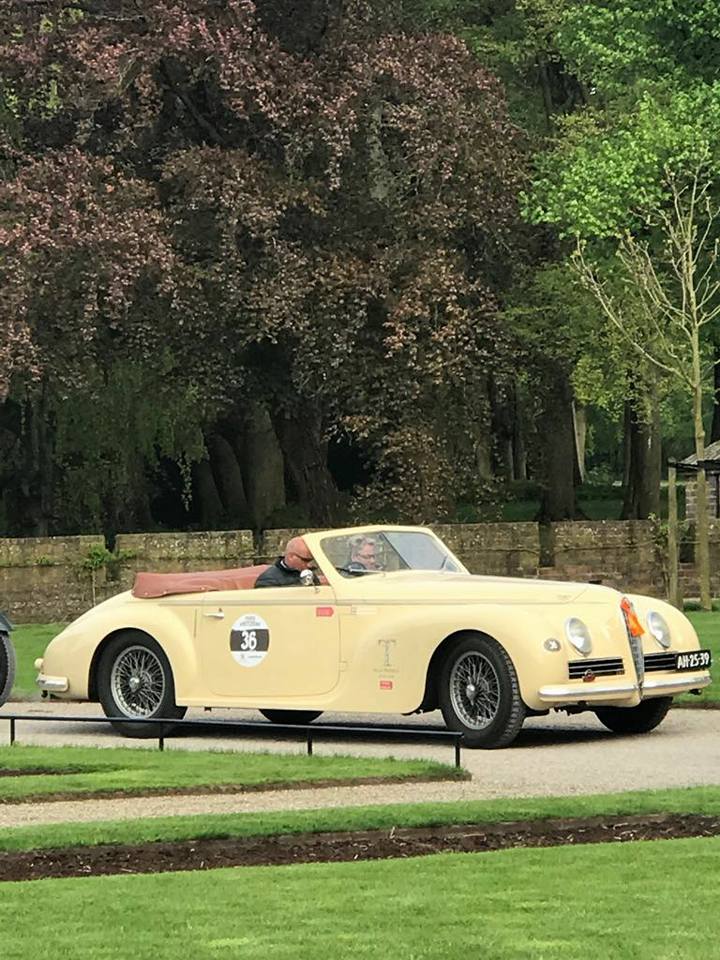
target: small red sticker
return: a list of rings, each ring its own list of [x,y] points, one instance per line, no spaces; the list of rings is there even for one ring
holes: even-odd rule
[[[321,606],[316,608],[316,617],[332,617],[334,614],[334,608],[330,606]]]
[[[382,678],[379,682],[379,688],[382,690],[389,690],[393,689],[393,680],[382,680]]]

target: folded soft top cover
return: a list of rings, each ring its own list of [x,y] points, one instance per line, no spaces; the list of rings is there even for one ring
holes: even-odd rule
[[[170,595],[225,590],[250,589],[254,587],[256,579],[269,566],[266,564],[223,570],[200,571],[183,573],[156,573],[140,572],[136,576],[132,591],[132,595],[138,598],[157,598]]]

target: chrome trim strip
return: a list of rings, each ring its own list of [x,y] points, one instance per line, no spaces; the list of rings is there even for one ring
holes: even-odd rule
[[[541,700],[568,700],[572,702],[584,701],[592,699],[605,698],[609,695],[613,696],[633,694],[639,691],[639,685],[634,683],[619,685],[604,685],[593,682],[570,686],[547,686],[539,688],[538,695]]]
[[[66,692],[69,688],[69,680],[65,677],[53,677],[42,674],[38,674],[36,681],[37,686],[41,689],[51,692]]]
[[[700,688],[710,685],[711,681],[711,677],[706,674],[701,676],[695,675],[690,676],[685,675],[681,678],[657,680],[645,680],[643,687],[644,691],[661,689],[676,688],[680,690]]]

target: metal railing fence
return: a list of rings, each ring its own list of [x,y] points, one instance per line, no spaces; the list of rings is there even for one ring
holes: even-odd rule
[[[454,748],[455,767],[460,769],[462,733],[434,728],[406,726],[402,725],[385,727],[323,724],[312,725],[271,723],[259,721],[243,721],[208,719],[182,719],[178,720],[96,716],[64,716],[5,713],[0,713],[0,721],[9,721],[9,742],[12,746],[16,741],[16,724],[21,721],[44,722],[105,723],[138,723],[156,725],[160,728],[157,736],[144,739],[158,739],[158,750],[163,751],[167,739],[183,728],[219,728],[273,735],[288,734],[305,738],[307,746],[307,755],[312,756],[314,741],[325,735],[361,740],[391,738],[420,741],[449,740]]]

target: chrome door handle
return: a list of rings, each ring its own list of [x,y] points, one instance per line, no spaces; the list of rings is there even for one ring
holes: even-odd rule
[[[222,620],[225,616],[224,612],[220,610],[220,611],[207,612],[203,613],[204,617]]]

